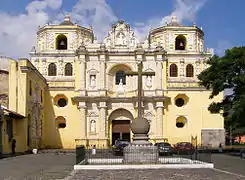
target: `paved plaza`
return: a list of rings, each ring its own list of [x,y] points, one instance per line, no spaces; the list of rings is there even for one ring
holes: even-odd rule
[[[75,162],[75,154],[56,154],[53,153],[49,154],[41,154],[33,155],[35,154],[14,157],[12,158],[1,159],[0,162],[0,180],[43,180],[62,179],[69,175],[69,173],[73,170],[73,166]]]
[[[172,180],[219,180],[245,180],[245,159],[241,159],[238,157],[229,156],[220,154],[213,154],[212,158],[217,169],[166,169],[144,170],[115,170],[111,171],[99,170],[86,170],[73,171],[73,167],[75,160],[75,154],[65,153],[67,154],[59,154],[51,153],[47,154],[27,155],[4,159],[0,160],[0,180],[42,180],[63,179],[100,180],[149,180]]]

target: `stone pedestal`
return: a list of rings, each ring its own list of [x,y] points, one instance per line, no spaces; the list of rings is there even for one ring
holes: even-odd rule
[[[127,163],[138,164],[142,163],[146,164],[148,163],[150,164],[159,162],[158,161],[159,156],[158,154],[158,150],[156,146],[150,145],[140,145],[142,146],[136,145],[128,145],[130,146],[125,147],[123,153],[124,154],[123,158],[123,162],[127,164]]]

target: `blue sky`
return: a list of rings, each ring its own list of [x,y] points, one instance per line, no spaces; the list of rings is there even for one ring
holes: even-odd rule
[[[228,1],[220,0],[143,0],[41,0],[37,1],[29,0],[0,0],[0,22],[7,25],[0,27],[0,40],[5,43],[0,46],[0,54],[17,57],[27,55],[32,45],[35,45],[35,36],[37,25],[43,26],[47,21],[58,22],[62,20],[65,13],[70,13],[73,20],[84,26],[93,25],[95,32],[99,37],[103,38],[113,22],[119,19],[123,19],[139,32],[140,35],[145,36],[147,31],[147,27],[151,26],[155,27],[161,25],[161,21],[171,15],[176,13],[182,23],[188,25],[194,21],[198,26],[202,26],[205,33],[205,47],[215,48],[215,53],[222,55],[225,49],[234,46],[242,46],[245,39],[243,35],[245,31],[245,24],[243,18],[245,15],[243,8],[245,5],[245,0]],[[30,7],[29,10],[25,7]],[[96,13],[93,9],[96,8]]]

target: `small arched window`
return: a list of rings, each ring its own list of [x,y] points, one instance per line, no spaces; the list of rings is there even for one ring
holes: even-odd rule
[[[67,63],[65,66],[65,76],[72,76],[73,72],[72,64],[71,63]]]
[[[176,64],[171,64],[170,67],[170,77],[177,77],[178,75],[178,68]]]
[[[186,39],[184,35],[180,35],[176,37],[175,42],[175,50],[185,50],[186,48]]]
[[[61,34],[57,36],[56,41],[56,49],[59,50],[67,50],[67,37],[65,35]]]
[[[193,77],[194,75],[194,69],[192,64],[188,64],[186,67],[186,77]]]
[[[117,72],[116,73],[116,80],[115,78],[116,85],[119,85],[121,80],[124,86],[126,83],[126,75],[124,71],[119,71]]]
[[[56,76],[57,70],[56,65],[54,63],[50,63],[48,67],[48,76]]]

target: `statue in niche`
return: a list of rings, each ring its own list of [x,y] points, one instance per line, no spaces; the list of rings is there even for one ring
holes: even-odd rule
[[[117,44],[120,45],[124,45],[125,44],[124,40],[124,36],[123,33],[120,32],[117,37]]]
[[[92,133],[96,133],[96,121],[95,120],[91,120],[90,123],[90,132]]]
[[[95,75],[91,75],[90,78],[90,84],[91,88],[95,88],[96,86],[96,76]]]
[[[121,78],[119,83],[118,87],[119,85],[118,90],[119,95],[120,94],[124,93],[124,91],[122,79]]]
[[[130,46],[135,46],[135,38],[131,38],[130,42]]]
[[[151,76],[147,76],[146,81],[146,85],[148,88],[152,87],[152,77]]]

